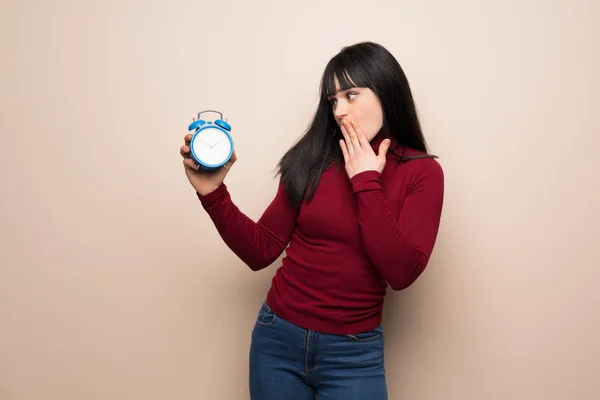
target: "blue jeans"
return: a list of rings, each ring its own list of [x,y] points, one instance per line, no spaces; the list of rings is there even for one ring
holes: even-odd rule
[[[322,333],[304,329],[284,320],[273,312],[265,301],[260,310],[253,330],[249,358],[249,387],[251,400],[321,400],[332,399],[355,400],[387,400],[387,389],[384,365],[384,338],[382,325],[371,331],[352,335],[339,335]]]

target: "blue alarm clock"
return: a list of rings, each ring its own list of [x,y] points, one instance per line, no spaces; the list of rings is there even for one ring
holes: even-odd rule
[[[198,113],[198,119],[194,119],[187,129],[194,132],[190,142],[190,154],[192,158],[198,165],[197,169],[215,170],[226,164],[232,156],[234,149],[234,143],[230,133],[231,127],[223,118],[222,112],[211,110],[206,110]],[[209,112],[220,114],[220,118],[212,122],[200,118],[200,115]]]

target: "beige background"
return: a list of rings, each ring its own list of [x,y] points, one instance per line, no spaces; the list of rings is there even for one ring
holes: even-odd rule
[[[275,194],[274,164],[303,131],[315,108],[319,77],[326,63],[342,46],[369,39],[383,43],[398,57],[411,81],[429,143],[445,169],[447,186],[444,215],[435,254],[424,276],[409,289],[388,296],[385,312],[387,335],[386,359],[391,399],[567,399],[592,400],[600,397],[600,292],[599,288],[600,162],[595,159],[599,146],[599,3],[592,0],[518,1],[260,1],[89,1],[4,1],[1,16],[1,117],[0,390],[0,400],[247,399],[247,354],[252,324],[277,265],[253,274],[223,244],[186,181],[178,152],[188,125],[199,109],[220,108],[232,124],[239,159],[227,182],[240,209],[257,219]]]

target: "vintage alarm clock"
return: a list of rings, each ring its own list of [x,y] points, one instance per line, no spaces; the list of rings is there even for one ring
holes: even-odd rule
[[[198,113],[198,119],[194,118],[193,122],[189,125],[188,130],[194,132],[190,142],[190,154],[192,158],[198,165],[197,169],[215,170],[226,164],[232,156],[234,149],[234,143],[230,134],[231,126],[224,120],[221,112],[212,110],[206,110]],[[200,118],[200,115],[208,112],[220,114],[220,118],[212,122]]]

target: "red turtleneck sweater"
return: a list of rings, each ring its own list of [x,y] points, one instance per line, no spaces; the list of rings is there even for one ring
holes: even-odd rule
[[[375,171],[365,171],[349,179],[344,168],[331,167],[324,172],[313,200],[296,208],[289,203],[281,182],[273,200],[256,223],[237,208],[224,183],[208,195],[198,197],[223,240],[236,255],[253,270],[260,270],[270,265],[286,250],[281,266],[277,269],[267,296],[268,305],[279,316],[290,322],[307,329],[334,334],[358,333],[373,329],[380,323],[384,297],[388,283],[394,290],[401,290],[412,284],[425,269],[436,241],[442,209],[444,190],[444,180],[442,168],[434,158],[422,158],[400,162],[388,152],[386,165],[382,174]],[[378,136],[370,143],[377,153],[381,140]],[[404,155],[416,155],[422,153],[404,148]],[[402,148],[395,148],[396,153],[402,152]]]

